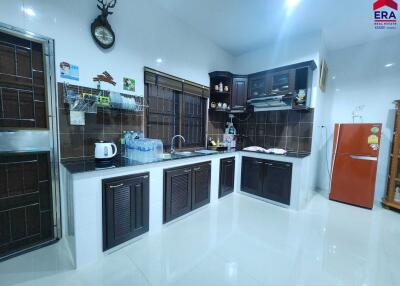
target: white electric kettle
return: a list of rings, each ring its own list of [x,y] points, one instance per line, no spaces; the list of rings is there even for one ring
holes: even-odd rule
[[[105,160],[113,158],[117,153],[117,148],[116,144],[112,143],[109,143],[101,141],[97,143],[95,143],[95,159],[100,160]],[[113,150],[114,147],[114,152]]]

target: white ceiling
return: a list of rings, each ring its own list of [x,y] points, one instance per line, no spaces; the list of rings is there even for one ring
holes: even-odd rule
[[[393,35],[400,32],[399,26],[395,31],[374,30],[372,5],[375,0],[301,0],[297,7],[291,11],[287,9],[286,0],[155,0],[159,5],[184,23],[191,26],[196,30],[233,55],[239,55],[258,48],[266,44],[278,41],[283,37],[294,37],[322,31],[328,49],[337,49]]]

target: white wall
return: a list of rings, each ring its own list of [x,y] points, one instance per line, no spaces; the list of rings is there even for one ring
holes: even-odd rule
[[[233,69],[235,73],[246,74],[257,72],[278,67],[311,60],[315,60],[317,64],[319,60],[319,53],[321,41],[321,33],[316,33],[296,38],[284,38],[277,42],[239,56],[234,59]]]
[[[397,36],[328,53],[329,74],[325,104],[330,107],[326,109],[325,122],[328,128],[328,140],[323,140],[322,149],[328,148],[329,167],[332,151],[332,139],[334,123],[352,123],[352,112],[357,106],[364,105],[364,109],[362,113],[364,123],[383,123],[383,132],[378,167],[375,199],[380,201],[385,192],[393,128],[394,124],[394,106],[393,101],[400,98],[400,36]],[[320,163],[320,170],[318,186],[323,190],[328,190],[329,182],[326,170],[326,160],[322,156]],[[384,66],[389,63],[397,63],[392,67],[388,68]]]
[[[219,69],[226,70],[231,69],[232,57],[214,44],[174,18],[154,4],[152,0],[118,0],[114,15],[109,16],[109,20],[116,35],[116,44],[111,50],[103,51],[95,45],[90,33],[90,24],[100,12],[96,7],[97,0],[66,0],[1,0],[0,17],[1,22],[55,39],[57,74],[59,73],[58,66],[59,62],[64,61],[80,66],[80,82],[70,81],[85,86],[96,86],[91,79],[96,75],[106,70],[112,75],[117,83],[116,88],[104,83],[102,88],[118,91],[122,91],[122,78],[126,76],[137,80],[137,94],[143,95],[143,67],[148,66],[209,86],[208,72]],[[36,16],[28,16],[21,12],[22,6],[34,9]],[[156,64],[157,58],[163,58],[163,64]],[[65,81],[58,77],[57,81]]]

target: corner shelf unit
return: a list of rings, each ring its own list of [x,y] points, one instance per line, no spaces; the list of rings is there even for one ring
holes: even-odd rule
[[[392,151],[390,161],[390,169],[388,179],[388,186],[386,195],[382,202],[383,206],[395,210],[400,211],[400,99],[395,102],[396,106],[396,112],[394,132],[393,134]]]

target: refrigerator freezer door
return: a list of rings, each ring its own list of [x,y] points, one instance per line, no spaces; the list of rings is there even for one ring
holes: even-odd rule
[[[335,140],[334,153],[339,154],[344,154],[361,155],[368,156],[377,157],[379,152],[379,148],[374,148],[377,146],[379,147],[381,134],[382,124],[336,124],[335,129]]]
[[[335,158],[332,176],[330,199],[367,208],[372,209],[374,200],[375,181],[376,179],[377,161],[377,157],[343,155],[339,154]]]

